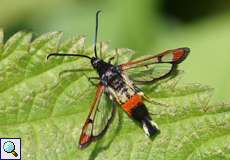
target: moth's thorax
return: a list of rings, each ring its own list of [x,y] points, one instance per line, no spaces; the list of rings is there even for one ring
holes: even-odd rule
[[[100,75],[101,74],[99,74],[101,81],[103,84],[103,85],[107,86],[111,84],[111,81],[112,83],[114,79],[119,78],[119,72],[116,68],[115,66],[111,65],[106,68],[104,73]]]
[[[123,104],[127,102],[133,95],[137,93],[135,89],[135,87],[132,82],[128,79],[127,78],[125,75],[121,74],[116,74],[111,80],[109,84],[108,90],[109,88],[110,94],[111,92],[114,98],[115,96],[116,101],[121,104]]]
[[[97,58],[93,57],[91,60],[91,63],[93,67],[97,72],[97,74],[98,72],[100,79],[103,75],[112,65],[109,63],[104,62],[102,59]]]
[[[137,91],[133,83],[127,76],[123,74],[118,66],[107,63],[102,60],[97,58],[93,58],[91,61],[92,66],[96,69],[99,75],[101,83],[105,86],[106,86],[108,90],[118,103],[123,104],[127,102],[131,97],[137,93]]]

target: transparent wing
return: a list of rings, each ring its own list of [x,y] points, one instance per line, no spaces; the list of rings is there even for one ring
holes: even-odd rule
[[[147,84],[155,82],[159,80],[161,80],[170,76],[177,70],[177,65],[183,61],[187,56],[190,51],[189,48],[177,48],[179,49],[168,50],[162,53],[157,55],[144,57],[127,63],[123,64],[120,65],[121,70],[127,74],[130,78],[131,79],[138,84]]]
[[[82,129],[82,132],[80,137],[79,144],[80,148],[84,148],[88,146],[93,140],[96,140],[104,135],[110,124],[115,114],[115,108],[114,101],[109,99],[109,97],[105,91],[104,93],[105,88],[103,85],[99,85],[97,89],[96,95],[92,104],[91,109],[90,107],[90,112]]]

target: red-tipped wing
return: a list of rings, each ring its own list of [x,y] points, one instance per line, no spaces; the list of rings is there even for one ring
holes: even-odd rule
[[[114,103],[113,101],[109,99],[108,95],[104,92],[105,88],[103,85],[99,85],[97,89],[96,95],[92,104],[90,110],[89,114],[82,129],[82,132],[80,137],[79,144],[80,148],[84,148],[88,146],[92,141],[97,139],[103,136],[108,128],[114,116],[115,112],[115,108]]]
[[[164,52],[157,55],[144,57],[137,60],[131,61],[127,63],[123,64],[120,65],[121,70],[127,74],[128,74],[131,79],[135,82],[139,83],[140,84],[146,84],[155,82],[159,80],[161,80],[170,76],[173,72],[177,70],[177,65],[180,63],[187,57],[190,50],[189,48],[177,48],[179,49],[168,50]]]

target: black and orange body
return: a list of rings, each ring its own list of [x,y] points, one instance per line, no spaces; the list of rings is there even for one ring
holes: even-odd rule
[[[131,118],[136,107],[138,107],[138,106],[143,104],[143,101],[141,96],[137,94],[136,94],[132,96],[128,101],[123,104],[122,103],[122,107]]]
[[[186,47],[169,50],[156,55],[152,55],[117,65],[112,64],[110,60],[107,62],[97,56],[97,49],[96,45],[98,25],[98,16],[100,12],[99,10],[96,14],[96,28],[94,46],[94,50],[95,56],[91,57],[86,55],[78,54],[71,54],[53,53],[48,55],[47,59],[52,56],[75,56],[89,59],[93,68],[97,73],[99,77],[88,77],[88,79],[94,79],[98,80],[96,95],[90,108],[88,116],[83,126],[79,142],[80,148],[84,148],[94,141],[103,136],[106,132],[114,117],[116,110],[116,103],[126,112],[128,116],[141,125],[148,136],[153,136],[159,130],[157,124],[152,119],[147,108],[144,103],[146,97],[139,87],[139,85],[148,85],[171,76],[177,71],[178,64],[180,64],[188,55],[190,49]],[[106,106],[103,106],[107,101],[101,101],[108,97],[111,103]],[[112,60],[115,57],[111,57]]]
[[[155,135],[153,134],[157,132],[157,127],[156,125],[155,127],[153,122],[151,122],[151,118],[147,109],[143,102],[142,93],[143,95],[143,93],[139,91],[138,87],[124,74],[121,68],[122,67],[117,66],[107,63],[102,60],[94,59],[95,60],[91,61],[92,64],[98,73],[100,80],[100,81],[102,85],[107,87],[107,91],[117,103],[121,105],[122,109],[129,115],[129,117],[136,121],[140,123],[140,124],[145,130],[146,134],[150,136]]]
[[[150,115],[144,103],[143,102],[142,97],[140,95],[136,94],[137,95],[132,96],[127,102],[122,105],[122,107],[130,117],[146,127],[147,131],[147,133],[149,136],[153,136],[158,130],[158,128],[157,126],[152,124]]]

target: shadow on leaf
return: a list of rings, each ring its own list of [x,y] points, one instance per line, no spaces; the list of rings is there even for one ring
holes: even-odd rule
[[[98,141],[95,146],[93,150],[90,155],[88,160],[95,160],[99,153],[100,153],[109,148],[111,144],[120,131],[122,127],[123,119],[123,113],[122,113],[123,111],[119,109],[118,110],[118,124],[115,130],[114,130],[112,135],[110,139],[107,143],[108,144],[103,145],[102,142],[103,141]]]

